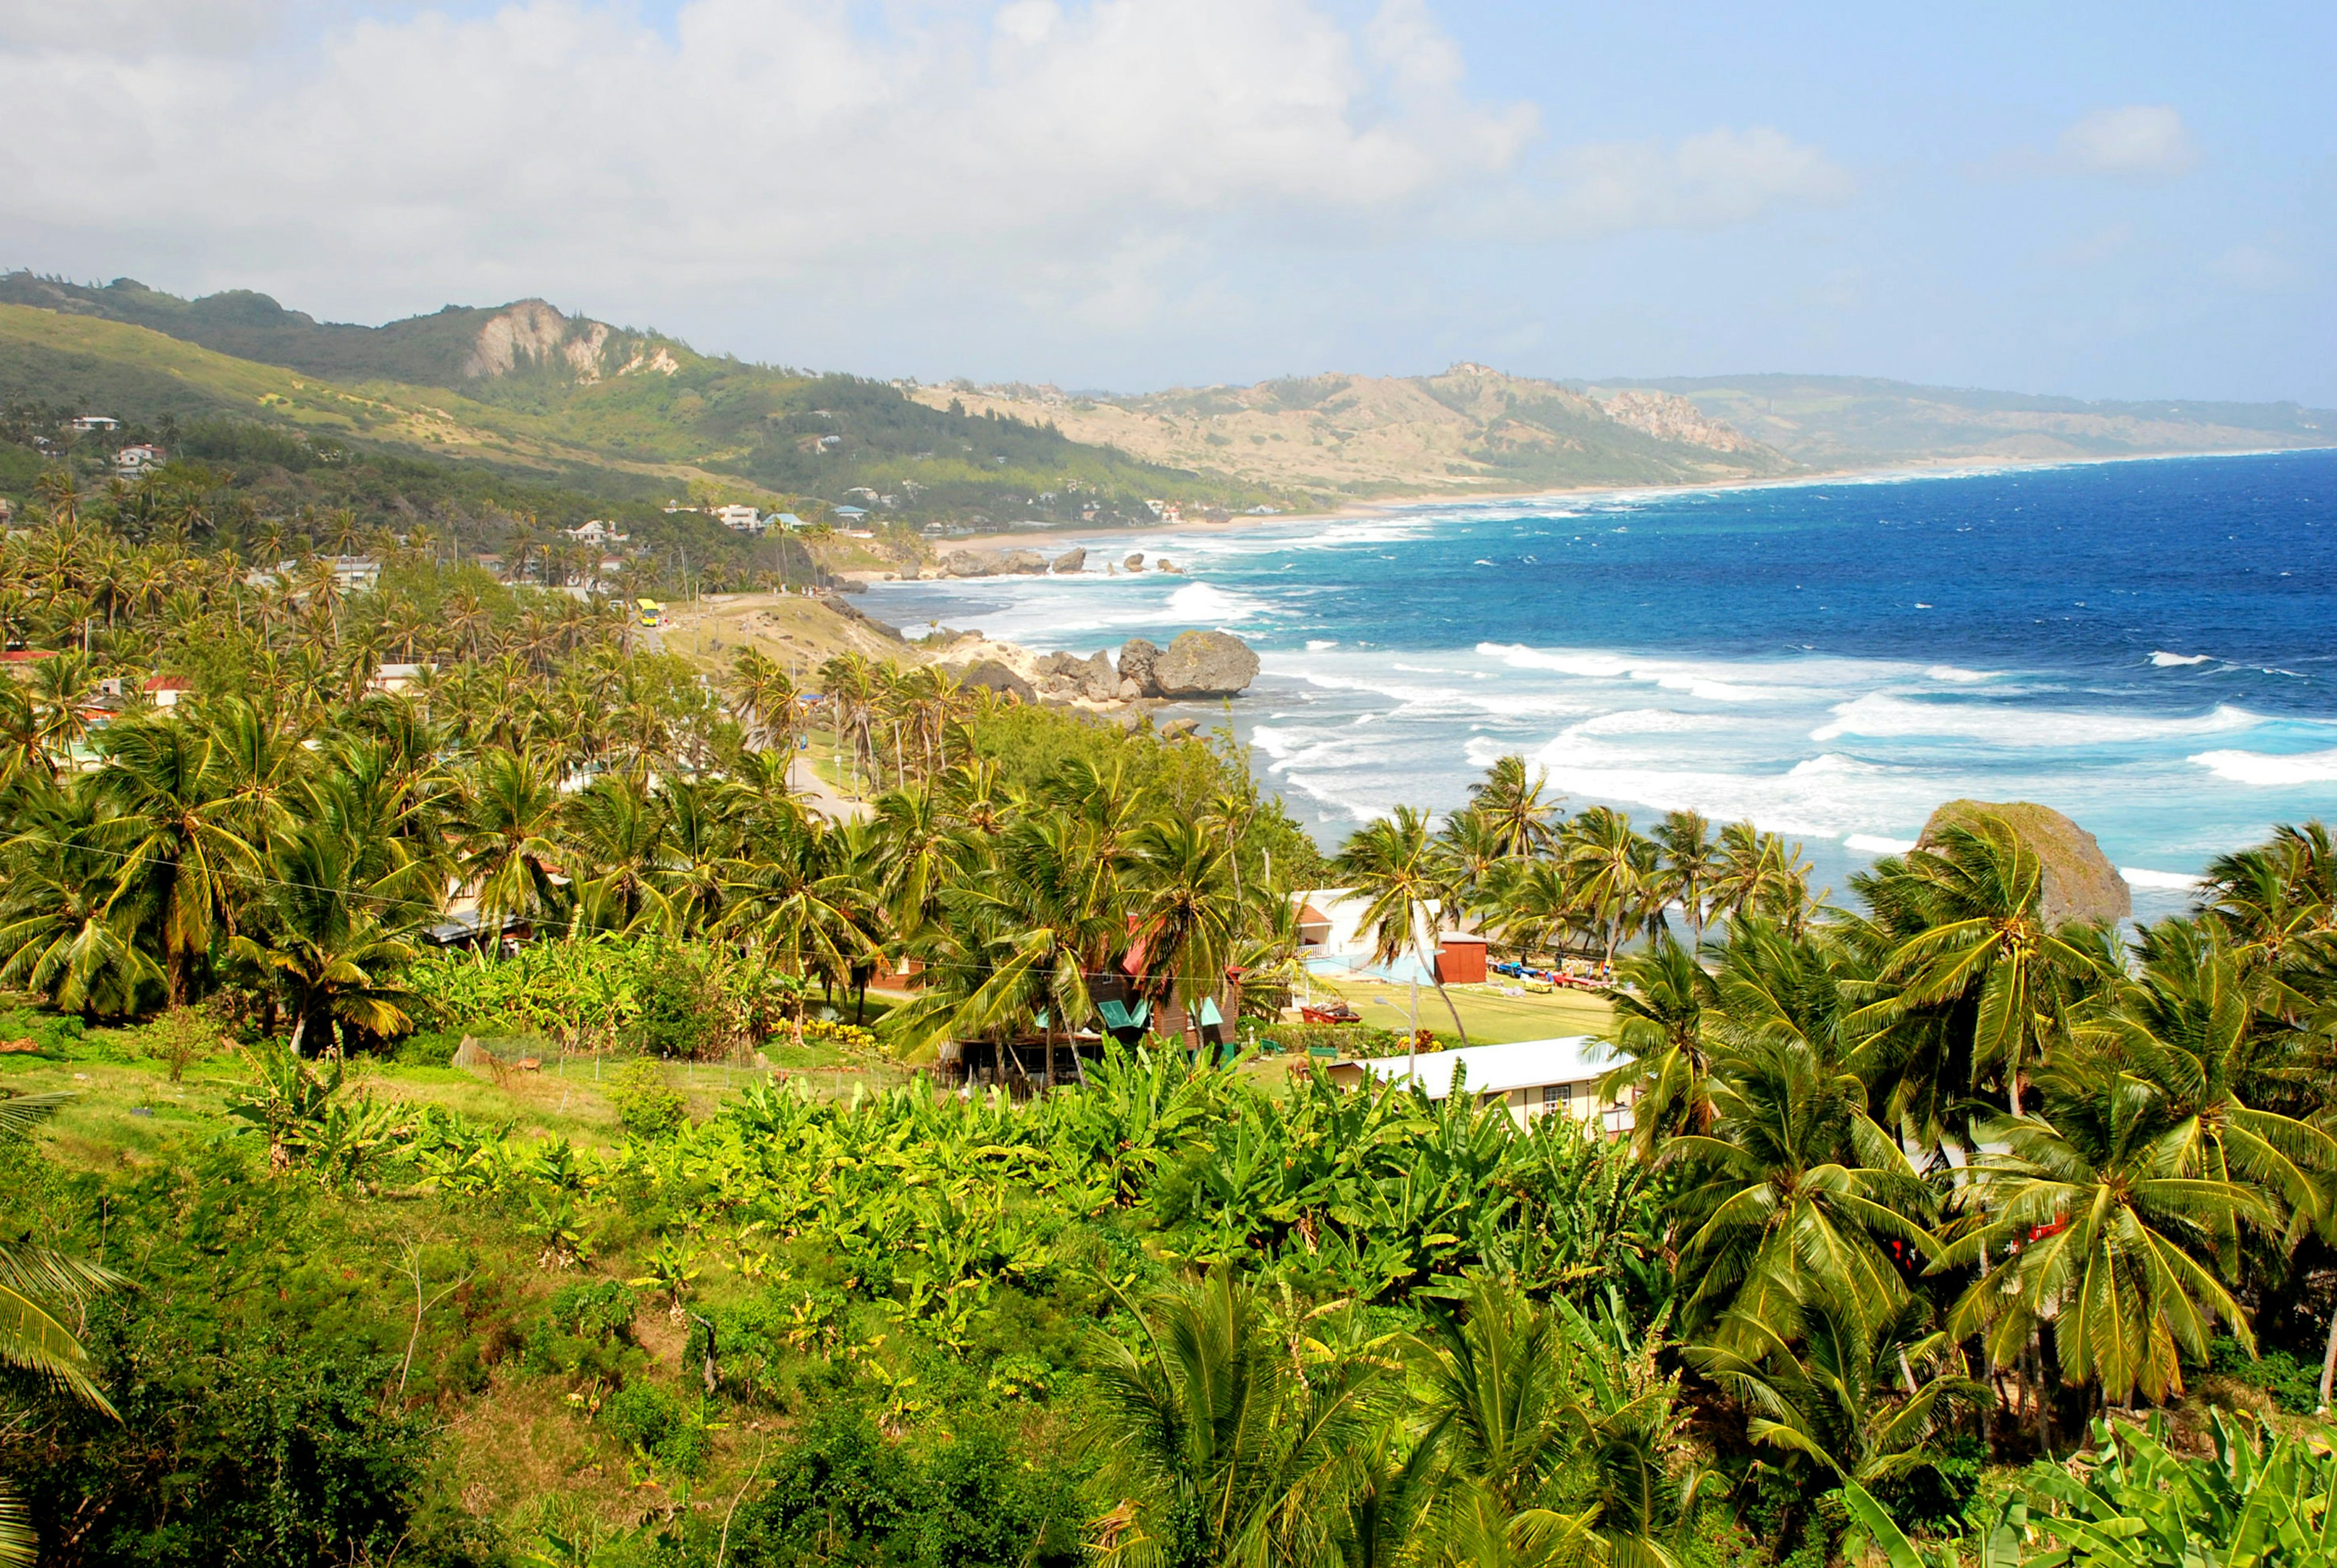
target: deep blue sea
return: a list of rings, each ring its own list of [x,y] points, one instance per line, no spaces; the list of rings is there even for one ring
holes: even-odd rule
[[[1877,477],[1749,488],[1622,492],[1419,507],[1352,520],[1087,539],[1090,570],[1074,577],[878,584],[867,609],[914,630],[930,621],[1079,653],[1198,626],[1235,631],[1261,651],[1265,674],[1234,711],[1260,773],[1327,846],[1397,800],[1449,809],[1494,756],[1523,753],[1576,804],[1603,801],[1649,818],[1677,806],[1798,836],[1827,880],[1912,841],[1934,805],[1954,796],[2042,801],[2096,833],[2149,911],[2173,908],[2210,855],[2261,838],[2273,823],[2337,813],[2337,451]],[[1189,576],[1106,574],[1129,550],[1169,558]]]

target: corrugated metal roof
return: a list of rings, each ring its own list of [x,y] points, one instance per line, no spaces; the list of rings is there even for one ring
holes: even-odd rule
[[[1478,1094],[1500,1093],[1547,1085],[1580,1083],[1599,1078],[1624,1058],[1594,1037],[1579,1036],[1470,1047],[1411,1057],[1403,1055],[1358,1060],[1354,1065],[1386,1081],[1401,1085],[1414,1081],[1414,1063],[1418,1081],[1431,1099],[1443,1099],[1452,1093],[1455,1076],[1465,1070],[1465,1088]]]

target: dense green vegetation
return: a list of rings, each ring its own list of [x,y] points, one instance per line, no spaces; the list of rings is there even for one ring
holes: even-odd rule
[[[410,544],[366,594],[313,569],[255,588],[183,528],[48,484],[44,526],[0,547],[0,619],[43,657],[0,691],[0,979],[22,1001],[0,1027],[0,1548],[61,1563],[1821,1563],[1872,1553],[1912,1568],[1950,1550],[2030,1563],[2314,1561],[2332,1520],[2313,1372],[2332,1320],[2337,847],[2313,823],[2215,864],[2194,913],[2129,933],[2042,922],[2037,852],[1986,814],[1857,878],[1855,911],[1821,904],[1793,847],[1747,827],[1561,810],[1512,758],[1441,824],[1410,809],[1360,832],[1326,867],[1229,746],[1102,726],[960,690],[942,672],[834,659],[813,702],[767,659],[741,655],[718,684],[627,646],[623,617],[438,566]],[[1622,1141],[1459,1096],[1358,1088],[1158,1035],[1074,1059],[1052,1047],[1115,990],[1167,1008],[1220,997],[1271,1018],[1295,975],[1294,887],[1354,885],[1391,957],[1466,913],[1512,951],[1612,964]],[[875,800],[865,822],[810,812],[787,774],[812,728]],[[999,1045],[1008,1084],[952,1093],[951,1053]],[[413,649],[445,666],[398,694],[367,689],[381,660]],[[450,913],[484,938],[477,952],[425,950]],[[134,695],[155,670],[191,683],[167,711]],[[870,979],[915,962],[919,988],[870,1001]]]

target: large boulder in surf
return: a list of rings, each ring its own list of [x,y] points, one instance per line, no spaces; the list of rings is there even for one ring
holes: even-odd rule
[[[1195,630],[1180,633],[1153,663],[1151,686],[1161,696],[1171,699],[1238,696],[1254,680],[1261,667],[1258,657],[1240,638],[1219,630]]]
[[[1054,574],[1076,574],[1083,571],[1086,554],[1084,548],[1074,548],[1055,559],[1051,569]]]
[[[1129,639],[1122,647],[1118,657],[1117,669],[1122,682],[1133,682],[1138,689],[1136,695],[1158,695],[1152,685],[1154,669],[1161,650],[1148,639],[1136,638]]]
[[[2072,920],[2113,922],[2132,917],[2132,891],[2090,833],[2054,809],[2029,802],[1997,803],[1959,799],[1944,803],[1931,813],[1918,840],[1920,849],[1937,850],[1943,830],[1951,827],[1976,828],[1983,817],[1994,817],[2005,822],[2044,864],[2039,913],[2049,928]]]

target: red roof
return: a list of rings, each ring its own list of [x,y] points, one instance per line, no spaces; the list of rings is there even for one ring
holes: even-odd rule
[[[11,663],[24,663],[56,657],[54,650],[38,649],[14,649],[0,652],[0,660]]]
[[[165,691],[183,691],[192,689],[192,682],[187,678],[171,676],[155,676],[143,682],[142,689],[148,693]]]

